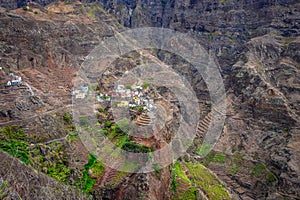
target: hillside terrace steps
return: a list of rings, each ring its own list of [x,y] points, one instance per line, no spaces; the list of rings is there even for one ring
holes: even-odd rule
[[[111,169],[107,174],[106,172],[105,182],[103,183],[107,184],[111,183],[117,176],[119,171],[115,169]]]
[[[190,187],[191,186],[189,182],[186,181],[179,177],[177,177],[177,181],[178,185],[176,188],[176,193],[181,194],[187,191]]]
[[[141,115],[137,117],[136,124],[142,126],[148,126],[152,122],[150,117],[145,113],[142,113]]]
[[[122,163],[121,158],[117,158],[116,162],[114,162],[118,164],[113,167],[115,168],[107,167],[106,167],[103,173],[103,174],[100,179],[99,184],[100,187],[104,187],[105,185],[110,184],[113,180],[118,174],[119,170],[116,169],[121,169],[121,168],[123,164],[123,161]]]
[[[208,131],[210,124],[210,123],[212,119],[212,112],[211,112],[207,114],[204,119],[199,121],[197,130],[196,135],[201,137]]]

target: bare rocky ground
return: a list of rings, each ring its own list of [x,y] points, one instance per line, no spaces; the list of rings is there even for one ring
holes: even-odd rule
[[[114,32],[126,29],[119,22],[125,26],[136,27],[150,25],[170,27],[183,32],[189,31],[218,58],[227,93],[228,114],[222,135],[214,149],[205,159],[200,159],[194,154],[201,141],[201,137],[196,140],[194,145],[182,159],[182,168],[185,162],[200,162],[216,174],[230,192],[233,199],[300,199],[299,156],[300,99],[299,86],[299,5],[296,1],[268,2],[260,1],[256,3],[231,1],[227,2],[208,1],[187,3],[182,1],[167,2],[155,1],[152,5],[147,1],[130,1],[127,6],[119,2],[113,5],[108,1],[103,4],[107,12],[96,4],[87,5],[79,2],[50,4],[46,8],[32,2],[28,8],[12,10],[0,9],[0,62],[3,70],[0,70],[1,85],[0,92],[0,127],[16,125],[24,129],[28,140],[32,164],[26,166],[19,161],[1,152],[1,163],[0,180],[8,181],[9,199],[16,199],[18,194],[24,199],[79,199],[82,195],[66,186],[77,187],[78,179],[84,177],[85,167],[89,160],[88,153],[78,138],[71,136],[57,143],[46,144],[51,140],[62,138],[74,131],[71,124],[63,117],[71,111],[71,100],[72,80],[85,57],[103,38],[112,36]],[[96,181],[95,187],[84,196],[92,195],[97,199],[166,199],[175,198],[180,193],[172,192],[172,175],[178,172],[164,167],[159,173],[143,174],[123,174],[107,168],[99,175],[95,169],[90,168],[87,175]],[[191,66],[180,58],[165,52],[149,52],[164,62],[171,65],[188,78],[202,103],[200,107],[204,112],[202,119],[210,112],[207,87],[199,75],[194,74]],[[115,61],[112,70],[116,76],[142,62],[147,62],[154,57],[135,54]],[[68,180],[63,185],[43,174],[49,174],[49,168],[59,168],[50,163],[61,164],[71,170],[67,179],[60,179],[51,172],[54,177],[61,182]],[[31,97],[28,88],[22,86],[4,87],[10,72],[20,75],[24,81],[30,85],[35,95]],[[176,188],[183,194],[192,186],[182,179],[192,177],[193,172],[185,169],[183,174],[177,175],[177,181],[182,185]],[[170,139],[176,126],[171,125],[164,133],[165,139]],[[109,76],[107,82],[100,82],[102,87],[107,87],[114,78]],[[198,198],[213,198],[204,190]],[[126,14],[130,8],[134,10],[132,15]],[[148,5],[151,9],[140,9]],[[18,6],[12,2],[12,7]]]

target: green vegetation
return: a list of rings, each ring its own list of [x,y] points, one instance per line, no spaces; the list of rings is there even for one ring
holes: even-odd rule
[[[105,121],[105,127],[110,128],[112,126],[112,122],[111,121],[107,121],[106,123]]]
[[[150,85],[149,83],[145,82],[144,81],[143,86],[142,84],[143,89],[147,89]]]
[[[9,126],[4,128],[0,129],[0,150],[1,150],[19,159],[23,162],[27,164],[29,164],[30,163],[29,158],[29,154],[27,138],[27,134],[25,134],[23,129],[18,130],[14,127]]]
[[[191,182],[185,174],[185,172],[183,170],[180,162],[177,162],[173,164],[174,171],[173,171],[175,174],[176,175],[182,179],[190,183]]]
[[[216,153],[213,151],[211,151],[205,158],[205,160],[204,165],[206,166],[211,162],[220,163],[224,164],[222,163],[225,163],[226,159],[226,156],[224,154]]]
[[[64,146],[59,142],[55,142],[47,145],[42,144],[38,144],[33,148],[31,148],[29,152],[30,156],[31,165],[35,168],[47,174],[57,180],[63,183],[67,184],[69,180],[71,173],[72,169],[69,167],[68,158],[65,152]]]
[[[96,156],[92,154],[90,154],[88,159],[88,163],[85,165],[84,166],[85,170],[83,173],[82,184],[83,182],[82,187],[83,192],[87,193],[91,191],[93,187],[96,182],[97,181],[93,179],[99,177],[100,177],[103,172],[105,168],[103,164],[98,161]],[[92,175],[90,177],[89,172],[90,171],[92,171]]]
[[[126,87],[124,88],[132,90],[132,86],[129,84],[128,84],[124,86]]]
[[[174,196],[173,198],[175,199],[190,200],[199,198],[199,189],[207,195],[209,199],[230,199],[230,197],[224,186],[221,183],[209,170],[199,163],[195,163],[185,162],[181,163],[177,162],[173,164],[171,178],[171,190]],[[190,186],[183,183],[184,185],[180,186],[181,180],[186,182],[193,186]],[[177,188],[181,188],[181,193],[176,192]],[[187,174],[184,169],[186,169],[189,173]],[[181,178],[180,182],[176,177]]]
[[[214,162],[221,163],[225,163],[226,157],[225,155],[221,154],[217,154],[213,157],[212,161]]]
[[[157,163],[153,163],[152,166],[156,173],[159,174],[160,174],[162,170],[161,166]]]
[[[126,134],[120,134],[116,136],[114,140],[115,145],[121,148],[123,147],[125,143],[130,141],[130,136]]]
[[[152,152],[152,149],[149,147],[142,145],[140,145],[135,142],[131,142],[127,141],[129,142],[125,142],[122,147],[122,149],[128,151],[128,152],[141,153],[145,153]]]
[[[64,121],[69,124],[72,122],[72,118],[70,114],[69,113],[65,113],[63,117]]]
[[[98,108],[98,110],[100,113],[104,113],[106,116],[108,113],[109,107],[101,108],[102,107]]]
[[[262,174],[263,173],[266,171],[266,166],[262,163],[260,163],[256,165],[252,168],[251,173],[252,175],[256,177],[260,177]]]
[[[0,186],[0,199],[4,199],[4,198],[8,197],[9,193],[9,190],[7,184],[8,186],[8,182],[6,181],[4,181]]]
[[[88,90],[91,91],[95,91],[99,89],[98,85],[90,85],[89,87],[88,85]]]
[[[109,131],[108,138],[111,139],[115,138],[118,134],[123,134],[121,130],[122,129],[119,129],[118,125],[113,125],[109,130],[108,128]]]
[[[63,143],[59,142],[55,142],[47,144],[38,143],[34,145],[29,147],[28,143],[31,139],[34,140],[36,134],[32,134],[30,138],[23,130],[18,127],[12,126],[7,127],[0,129],[0,150],[4,151],[13,156],[19,159],[25,163],[30,165],[36,169],[42,172],[47,174],[55,179],[60,182],[65,184],[69,184],[70,178],[74,171],[77,170],[78,174],[74,179],[73,186],[79,188],[84,192],[88,193],[92,190],[94,185],[96,182],[95,178],[100,178],[105,168],[103,164],[97,160],[96,156],[92,155],[93,154],[89,155],[88,162],[84,167],[84,169],[75,169],[70,166],[69,160],[69,156],[66,152],[66,147]],[[5,182],[2,184],[0,184],[0,199],[3,199],[7,192],[6,187],[7,183]],[[72,138],[69,140],[75,140],[77,136],[70,131],[69,137]],[[65,121],[69,121],[69,115],[65,114],[64,119]]]
[[[265,177],[267,183],[270,183],[268,184],[278,181],[277,177],[272,173],[270,172],[268,172]]]
[[[178,182],[177,182],[175,173],[172,173],[171,176],[171,192],[174,193],[176,192],[176,189],[178,185]]]
[[[15,157],[19,159],[24,163],[29,164],[56,179],[67,184],[71,170],[68,167],[68,160],[66,156],[64,156],[63,147],[60,143],[55,143],[47,145],[39,144],[33,148],[29,149],[28,141],[30,139],[27,134],[25,134],[23,130],[16,127],[9,126],[4,128],[0,129],[0,149]]]
[[[197,200],[199,195],[199,192],[197,188],[195,187],[190,187],[188,190],[183,193],[177,198],[175,199],[184,200]]]
[[[186,163],[186,167],[187,166],[190,173],[189,177],[193,180],[193,184],[194,183],[198,186],[208,195],[209,199],[230,199],[229,195],[224,187],[216,177],[208,171],[205,167],[198,163],[195,164],[191,163]]]
[[[135,142],[132,142],[130,141],[131,137],[122,130],[117,124],[113,125],[112,124],[112,123],[108,121],[108,122],[104,123],[107,128],[108,129],[102,130],[104,134],[106,134],[109,139],[117,146],[122,149],[130,152],[141,153],[147,153],[152,152],[152,149],[149,147],[142,145],[139,144]],[[126,122],[120,122],[125,124],[121,126],[128,126],[130,126],[128,124],[126,125]]]
[[[251,169],[251,175],[257,177],[257,178],[261,178],[265,179],[266,183],[270,184],[279,180],[277,178],[265,165],[266,164],[260,163],[256,165],[254,165]]]
[[[47,174],[59,181],[66,184],[68,183],[69,178],[71,171],[65,164],[66,163],[53,163],[52,165],[48,167],[47,172]]]
[[[103,130],[102,128],[102,133],[107,136],[108,134],[108,130],[104,128]]]
[[[205,144],[201,146],[202,147],[197,148],[196,153],[197,154],[201,156],[205,156],[210,150],[211,148],[211,144]]]
[[[77,140],[78,138],[78,134],[72,133],[74,132],[69,132],[68,135],[69,142],[73,142]]]

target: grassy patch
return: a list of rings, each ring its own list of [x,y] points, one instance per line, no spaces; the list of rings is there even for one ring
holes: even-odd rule
[[[208,171],[205,167],[198,163],[195,164],[191,163],[186,163],[186,167],[187,166],[190,173],[189,177],[193,180],[193,184],[194,183],[198,186],[208,195],[209,199],[230,199],[230,197],[224,187],[216,177]]]
[[[145,90],[146,89],[151,85],[147,82],[144,82],[142,86]]]
[[[226,160],[226,156],[222,154],[216,154],[212,159],[213,162],[221,163],[225,163]]]
[[[19,159],[23,162],[27,164],[29,164],[30,163],[29,158],[28,140],[27,135],[22,129],[18,130],[14,130],[15,128],[10,126],[0,129],[0,150],[1,150]]]
[[[135,142],[125,142],[122,147],[122,149],[129,152],[140,153],[145,153],[152,152],[152,149],[149,147],[142,145],[139,144]]]
[[[181,163],[177,162],[175,164],[174,162],[173,168],[174,166],[174,171],[173,171],[175,174],[176,175],[182,179],[190,183],[191,182],[185,174],[185,173],[182,168]]]
[[[90,85],[89,87],[88,85],[88,90],[91,91],[95,91],[99,89],[98,86],[99,85]]]
[[[69,124],[72,122],[72,118],[70,114],[69,113],[65,113],[63,117],[64,121]]]
[[[67,184],[70,176],[71,170],[63,163],[52,164],[48,169],[47,172],[48,175],[63,183]]]
[[[264,163],[260,163],[256,165],[254,165],[251,169],[251,176],[253,176],[255,177],[264,179],[267,184],[270,184],[274,182],[278,181],[277,177],[266,167]]]
[[[201,156],[205,156],[210,151],[211,147],[211,145],[209,144],[205,144],[201,146],[202,147],[197,148],[196,153],[197,154]]]
[[[178,182],[177,182],[175,173],[172,173],[171,176],[171,192],[174,194],[176,191],[177,185],[178,187]]]
[[[128,142],[129,142],[130,138],[130,136],[126,134],[120,134],[122,135],[118,135],[115,137],[114,144],[119,147],[122,148],[125,143]]]
[[[254,166],[253,167],[251,171],[251,175],[255,176],[256,177],[260,177],[266,170],[266,166],[262,163],[260,163]]]
[[[8,183],[7,181],[3,181],[0,186],[0,199],[4,199],[4,198],[8,197],[9,194]]]
[[[205,158],[205,160],[204,165],[206,166],[211,162],[220,163],[224,164],[222,163],[225,163],[226,159],[226,156],[223,154],[217,153],[213,151],[211,151]]]
[[[96,181],[94,178],[97,178],[101,176],[105,168],[103,164],[102,163],[98,161],[96,156],[92,154],[90,154],[88,159],[88,163],[84,165],[85,172],[84,170],[83,174],[82,183],[82,188],[83,192],[87,193],[91,191]],[[92,175],[90,177],[89,172],[90,171],[92,171]]]
[[[265,177],[266,181],[268,184],[278,181],[277,177],[272,173],[270,172],[268,172]]]
[[[34,148],[30,149],[30,158],[32,166],[37,169],[47,174],[60,182],[67,184],[68,184],[72,170],[69,166],[68,157],[62,144],[58,142],[56,142],[48,145],[40,144],[36,145]]]
[[[199,195],[199,192],[197,188],[196,187],[192,187],[190,188],[186,191],[183,193],[178,197],[175,199],[182,200],[197,200]]]

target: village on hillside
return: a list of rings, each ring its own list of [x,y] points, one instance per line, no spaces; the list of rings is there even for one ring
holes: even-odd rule
[[[111,103],[111,107],[128,108],[128,109],[137,110],[140,112],[145,111],[151,112],[154,108],[154,102],[155,96],[153,91],[147,82],[142,84],[126,85],[120,84],[116,85],[113,89],[107,92],[102,92],[96,91],[96,102],[101,103],[107,102]],[[80,89],[74,90],[72,93],[76,99],[83,99],[88,96],[89,86],[81,86]]]

